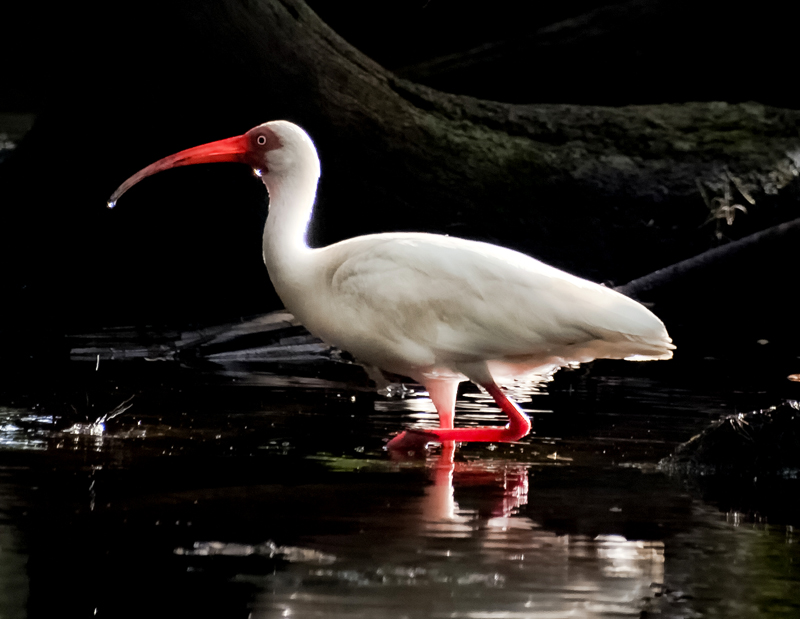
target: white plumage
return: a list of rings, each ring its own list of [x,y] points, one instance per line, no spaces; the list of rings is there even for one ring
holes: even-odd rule
[[[524,413],[497,388],[496,382],[533,373],[549,373],[558,367],[599,358],[669,359],[674,347],[662,322],[642,305],[612,290],[568,274],[518,252],[493,245],[444,236],[418,233],[398,233],[361,236],[319,249],[308,248],[304,238],[313,207],[320,167],[314,144],[303,130],[287,121],[274,121],[255,128],[246,134],[184,151],[152,164],[129,179],[113,194],[110,204],[140,179],[166,168],[210,161],[242,161],[259,170],[270,195],[270,210],[264,232],[264,259],[271,279],[285,306],[316,336],[347,351],[369,366],[409,377],[426,386],[440,414],[441,430],[415,431],[415,440],[516,440],[530,428]],[[488,389],[511,420],[507,429],[451,429],[457,384],[466,378]],[[408,442],[410,434],[391,442],[395,446]]]

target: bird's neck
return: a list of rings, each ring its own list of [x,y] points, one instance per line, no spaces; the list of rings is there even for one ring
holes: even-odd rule
[[[318,177],[318,167],[315,169],[298,169],[292,174],[282,178],[277,181],[265,179],[270,198],[269,212],[265,226],[263,238],[263,257],[273,285],[289,311],[298,312],[296,305],[301,298],[307,298],[302,292],[313,286],[314,269],[311,265],[313,250],[308,247],[306,240],[307,230],[315,200]]]

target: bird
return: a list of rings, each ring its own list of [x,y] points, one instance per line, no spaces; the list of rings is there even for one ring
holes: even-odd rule
[[[261,124],[243,134],[183,150],[148,165],[122,183],[107,201],[110,208],[133,186],[150,175],[179,166],[218,162],[237,162],[249,165],[265,184],[269,197],[269,209],[263,233],[263,257],[271,282],[285,306],[314,336],[353,355],[373,378],[386,372],[409,378],[425,387],[439,416],[439,428],[407,429],[387,443],[390,450],[437,442],[517,442],[531,431],[531,419],[500,385],[521,377],[548,375],[562,367],[601,358],[639,360],[670,359],[675,348],[662,321],[640,303],[608,287],[574,276],[522,253],[498,245],[430,233],[394,232],[359,236],[314,249],[305,241],[312,214],[321,170],[317,149],[308,134],[293,122],[278,120]],[[453,427],[458,386],[467,379],[486,390],[509,420],[503,427]]]

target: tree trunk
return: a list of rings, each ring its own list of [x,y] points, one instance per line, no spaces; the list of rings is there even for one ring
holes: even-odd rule
[[[747,3],[734,10],[723,0],[636,0],[553,4],[543,7],[541,3],[510,3],[501,0],[482,19],[487,38],[403,65],[389,65],[401,77],[442,90],[508,102],[524,103],[567,102],[602,105],[681,103],[687,101],[727,101],[731,103],[753,100],[779,107],[800,108],[799,92],[787,86],[786,66],[774,59],[794,55],[796,20],[786,15],[786,5],[775,0]],[[339,9],[330,25],[348,27]],[[560,11],[547,22],[536,19],[546,10]],[[492,26],[501,18],[508,24],[503,32],[492,32]],[[325,11],[324,0],[313,2]],[[357,43],[364,35],[350,42]]]
[[[323,172],[311,240],[320,244],[368,232],[396,230],[426,230],[505,244],[592,279],[624,282],[704,251],[725,236],[736,238],[796,216],[797,169],[800,164],[799,112],[750,103],[696,103],[609,108],[572,105],[514,105],[447,94],[398,78],[347,44],[299,0],[230,0],[162,6],[144,3],[135,15],[115,6],[93,20],[87,44],[63,60],[54,52],[53,99],[25,140],[0,168],[0,200],[6,205],[3,248],[7,262],[23,256],[24,266],[6,275],[5,290],[38,289],[36,299],[70,298],[63,316],[108,321],[164,314],[184,320],[267,309],[279,302],[265,298],[268,281],[259,257],[264,190],[246,171],[220,166],[170,172],[141,183],[112,214],[104,209],[106,196],[128,175],[161,156],[198,143],[237,134],[269,119],[286,118],[304,126],[318,144]],[[78,72],[59,74],[64,62],[81,68]],[[108,40],[114,43],[98,49],[90,41]]]

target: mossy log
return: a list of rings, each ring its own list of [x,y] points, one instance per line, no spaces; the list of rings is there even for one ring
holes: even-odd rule
[[[106,196],[133,171],[172,151],[238,133],[269,119],[286,118],[304,126],[316,141],[324,168],[311,240],[321,244],[372,231],[425,230],[502,243],[584,276],[621,283],[705,251],[725,237],[737,238],[795,217],[800,158],[800,112],[752,103],[729,104],[720,102],[614,107],[547,104],[507,104],[444,93],[401,79],[361,54],[324,24],[301,0],[229,0],[162,5],[145,1],[133,15],[122,7],[108,7],[90,23],[69,32],[70,40],[87,39],[62,55],[54,54],[50,101],[19,148],[0,167],[4,259],[21,265],[4,273],[4,291],[25,297],[34,288],[36,302],[69,298],[62,316],[90,320],[143,320],[162,315],[184,320],[265,310],[279,303],[264,292],[269,286],[259,255],[266,192],[247,171],[221,166],[177,171],[155,177],[133,190],[113,213],[105,209]],[[78,70],[58,74],[68,64]]]

